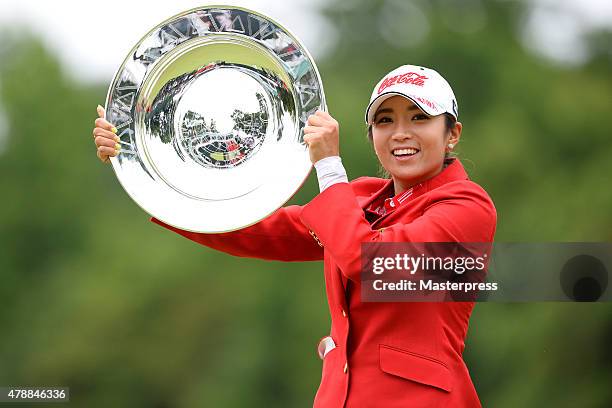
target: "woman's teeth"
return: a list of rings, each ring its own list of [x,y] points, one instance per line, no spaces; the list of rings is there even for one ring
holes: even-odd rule
[[[396,149],[392,151],[393,155],[397,156],[412,155],[416,154],[419,150],[411,148],[406,148],[408,149]]]

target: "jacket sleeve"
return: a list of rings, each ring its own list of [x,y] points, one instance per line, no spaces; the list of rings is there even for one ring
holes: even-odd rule
[[[151,221],[200,244],[235,256],[282,261],[311,261],[323,259],[323,249],[300,220],[299,216],[302,207],[294,205],[281,208],[265,219],[253,225],[237,231],[215,234],[197,233],[183,230],[169,225],[153,217]]]
[[[421,216],[407,223],[397,223],[381,229],[372,229],[357,201],[351,185],[346,183],[338,183],[328,188],[303,207],[300,217],[305,226],[313,231],[347,278],[356,281],[360,279],[361,265],[361,243],[373,242],[492,242],[496,226],[496,212],[492,202],[484,190],[472,181],[447,183],[446,188],[432,194]]]

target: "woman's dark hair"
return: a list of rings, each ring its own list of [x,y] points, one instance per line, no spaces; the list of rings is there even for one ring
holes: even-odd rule
[[[445,113],[445,125],[447,133],[451,131],[455,127],[456,121],[455,117],[450,114]],[[457,157],[457,153],[453,152],[446,152],[444,160],[444,166],[448,165],[452,160],[453,158]],[[369,123],[367,130],[367,135],[369,142],[373,143],[372,125]],[[380,175],[384,178],[389,178],[390,176],[388,172],[380,165],[379,171]]]

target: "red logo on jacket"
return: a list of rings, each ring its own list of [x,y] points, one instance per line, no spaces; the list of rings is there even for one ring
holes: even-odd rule
[[[378,95],[382,92],[387,88],[393,85],[402,83],[411,84],[418,86],[423,86],[427,77],[423,75],[420,75],[414,72],[411,72],[403,74],[387,77],[383,80],[378,90]]]

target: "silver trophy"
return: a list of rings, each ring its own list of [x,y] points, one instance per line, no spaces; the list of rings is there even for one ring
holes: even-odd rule
[[[161,23],[144,36],[129,53],[118,70],[109,88],[106,103],[107,120],[116,126],[122,147],[120,154],[110,160],[121,184],[134,201],[149,214],[175,227],[196,232],[216,233],[236,230],[255,223],[271,214],[289,200],[305,181],[312,167],[302,133],[307,118],[317,110],[327,110],[321,79],[314,61],[306,49],[294,35],[272,19],[254,11],[232,6],[210,6],[186,11]]]

